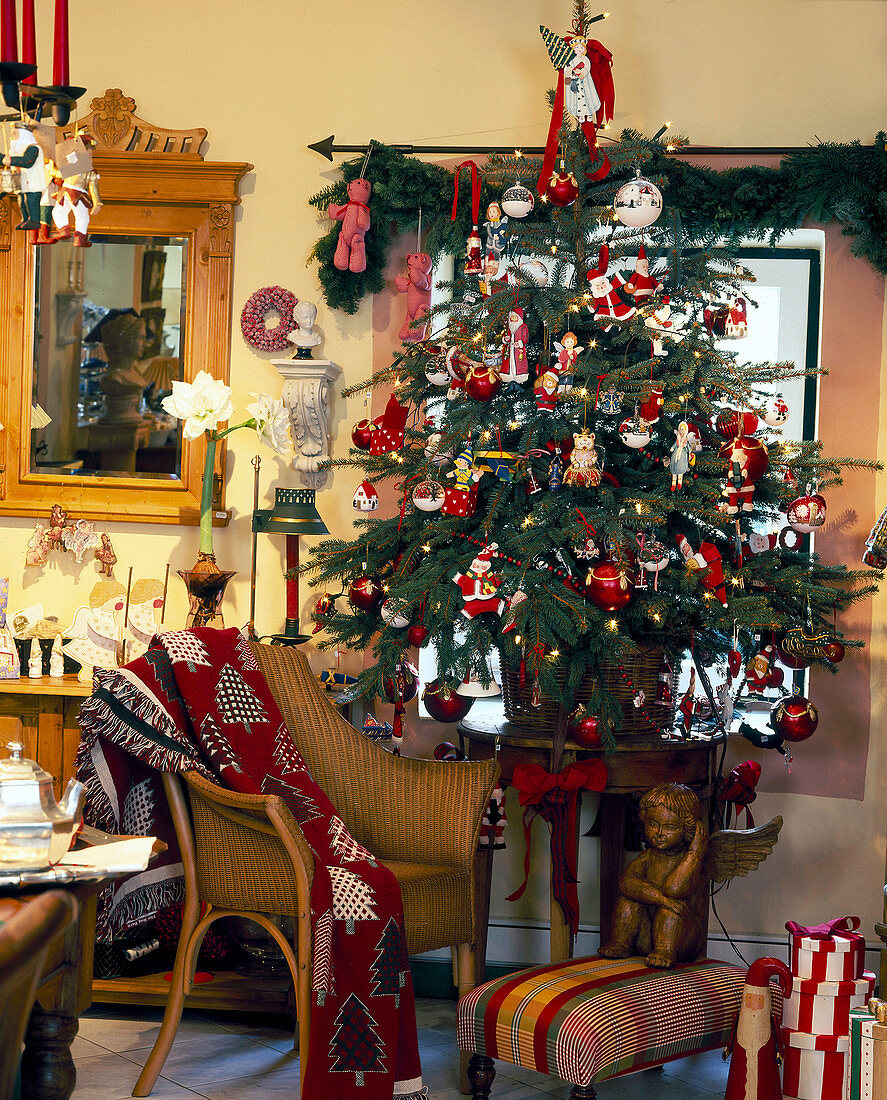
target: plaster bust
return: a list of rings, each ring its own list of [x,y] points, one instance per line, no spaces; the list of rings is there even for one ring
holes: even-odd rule
[[[319,345],[323,339],[321,331],[315,327],[317,312],[316,306],[309,301],[300,300],[293,309],[293,316],[298,327],[289,333],[287,338],[296,348],[295,358],[312,358],[311,349]]]

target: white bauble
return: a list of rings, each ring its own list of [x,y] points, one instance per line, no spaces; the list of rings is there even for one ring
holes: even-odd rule
[[[638,175],[636,178],[622,185],[617,192],[614,202],[614,210],[619,221],[624,225],[634,228],[642,228],[653,224],[661,216],[663,204],[661,192],[656,185]]]

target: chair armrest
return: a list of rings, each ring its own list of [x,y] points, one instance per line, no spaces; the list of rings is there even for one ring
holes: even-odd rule
[[[374,770],[366,785],[352,790],[347,815],[357,838],[376,855],[385,860],[470,866],[476,852],[481,821],[501,772],[496,761],[459,762],[404,758],[387,754],[384,768]]]

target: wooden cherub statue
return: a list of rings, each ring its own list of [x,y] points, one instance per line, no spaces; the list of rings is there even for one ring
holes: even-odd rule
[[[698,797],[689,787],[667,782],[646,792],[640,802],[640,818],[645,830],[646,849],[628,865],[620,880],[619,895],[613,914],[611,939],[601,947],[599,954],[612,959],[644,954],[648,966],[663,968],[699,957],[704,951],[707,938],[707,909],[709,884],[743,876],[756,868],[772,851],[783,823],[780,816],[753,830],[722,830],[709,836]]]

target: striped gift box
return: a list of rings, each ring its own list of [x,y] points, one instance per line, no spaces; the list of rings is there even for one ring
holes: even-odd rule
[[[707,958],[661,971],[649,968],[641,957],[611,960],[593,956],[528,969],[485,984],[464,996],[458,1004],[457,1039],[460,1049],[535,1070],[581,1086],[722,1046],[729,1040],[740,1002],[746,972],[737,967]]]
[[[874,990],[875,977],[873,973],[864,971],[861,977],[851,981],[832,982],[801,979],[794,981],[791,995],[784,1001],[783,1025],[790,1030],[825,1035],[846,1035],[849,1031],[849,1010],[865,1005]]]
[[[782,1092],[784,1100],[844,1100],[844,1085],[849,1046],[849,1036],[816,1035],[783,1028],[784,1060]]]
[[[850,1011],[849,1061],[846,1081],[845,1100],[879,1100],[883,1096],[887,1096],[887,1026],[878,1023],[868,1008],[857,1008]]]
[[[839,982],[857,980],[864,972],[865,938],[856,932],[847,932],[838,937],[822,939],[791,935],[792,974],[804,980]]]

